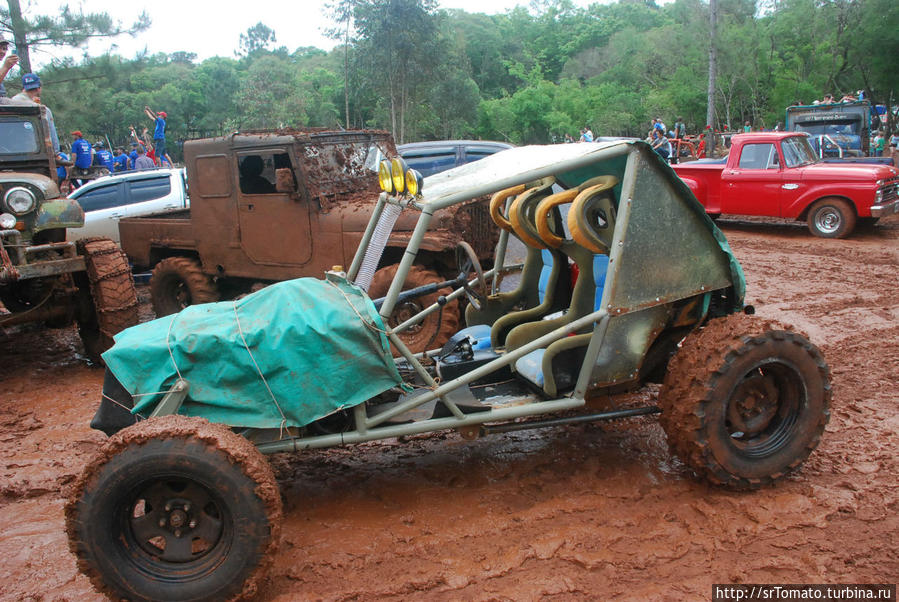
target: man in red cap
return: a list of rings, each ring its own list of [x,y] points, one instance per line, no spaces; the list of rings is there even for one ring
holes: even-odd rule
[[[156,157],[162,157],[166,155],[165,135],[165,131],[167,115],[164,111],[153,112],[149,106],[145,106],[145,112],[155,123],[155,129],[153,137]]]

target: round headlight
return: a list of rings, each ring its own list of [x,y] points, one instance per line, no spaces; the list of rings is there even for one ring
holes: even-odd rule
[[[389,194],[393,192],[393,183],[391,171],[391,163],[388,159],[380,162],[378,172],[379,182],[381,189]]]
[[[401,193],[405,191],[405,173],[407,168],[405,161],[401,158],[398,157],[391,160],[391,171],[394,189],[397,193]]]
[[[14,228],[17,222],[16,217],[8,213],[2,213],[0,216],[0,229],[5,230],[9,230]]]
[[[18,215],[22,215],[29,212],[34,209],[36,200],[34,195],[30,190],[20,187],[9,189],[6,195],[4,201],[7,208],[13,213]]]
[[[410,168],[406,172],[405,181],[406,189],[410,195],[417,196],[421,193],[423,185],[423,178],[421,174],[415,170]]]

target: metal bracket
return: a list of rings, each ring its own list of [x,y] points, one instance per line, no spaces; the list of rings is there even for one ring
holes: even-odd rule
[[[174,384],[170,390],[166,393],[150,415],[150,418],[177,414],[182,404],[188,393],[190,386],[188,381],[179,378]]]

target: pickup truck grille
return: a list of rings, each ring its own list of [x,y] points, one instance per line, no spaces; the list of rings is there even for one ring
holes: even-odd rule
[[[895,178],[879,188],[881,200],[879,202],[883,204],[895,201],[899,196],[899,178]]]

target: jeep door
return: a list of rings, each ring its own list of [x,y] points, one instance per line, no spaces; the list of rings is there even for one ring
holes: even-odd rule
[[[296,162],[287,148],[272,149],[255,149],[237,154],[238,192],[238,209],[241,247],[251,261],[258,264],[288,266],[305,264],[311,259],[313,251],[313,239],[311,233],[311,210],[309,201],[295,194],[276,191],[276,169],[288,168],[295,174]]]

